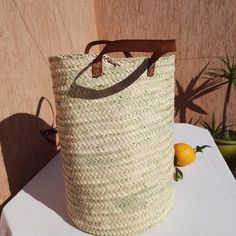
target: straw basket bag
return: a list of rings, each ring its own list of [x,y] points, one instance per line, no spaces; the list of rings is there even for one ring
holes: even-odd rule
[[[174,55],[162,56],[168,52],[175,51],[175,40],[118,40],[116,41],[99,41],[90,43],[86,49],[87,53],[92,45],[103,43],[107,44],[98,56],[93,54],[75,54],[53,57],[49,58],[56,105],[57,117],[56,121],[60,140],[65,186],[66,206],[68,214],[78,228],[91,234],[108,236],[133,235],[140,233],[162,222],[173,208],[173,160],[174,156],[173,143],[174,80]],[[130,52],[153,52],[152,57],[131,57]],[[106,54],[112,52],[124,52],[127,58],[113,59]]]

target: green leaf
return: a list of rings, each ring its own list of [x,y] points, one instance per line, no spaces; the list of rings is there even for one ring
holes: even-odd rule
[[[201,121],[200,123],[202,126],[210,131],[212,130],[211,126],[206,122],[205,121]]]
[[[181,179],[182,180],[183,179],[183,175],[182,171],[178,168],[176,166],[176,175],[178,180]]]
[[[183,177],[183,174],[181,170],[179,168],[175,167],[175,173],[174,178],[177,183],[179,179],[180,180],[181,179],[182,181]]]
[[[215,130],[216,132],[220,132],[222,129],[223,122],[221,122],[217,127]]]
[[[196,146],[195,151],[196,152],[203,152],[203,148],[204,149],[208,147],[212,147],[208,145],[204,145],[202,146]]]
[[[183,175],[182,171],[178,168],[176,168],[177,174],[178,172],[178,177],[181,179],[183,179]]]

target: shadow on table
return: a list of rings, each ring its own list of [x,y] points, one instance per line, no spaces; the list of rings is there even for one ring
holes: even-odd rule
[[[1,193],[1,197],[5,198],[10,195],[12,197],[28,183],[57,153],[57,147],[51,144],[40,134],[40,130],[50,129],[50,127],[44,120],[35,115],[24,113],[17,113],[7,118],[0,122],[0,143],[3,161],[1,169],[1,181],[4,186],[0,188]],[[42,104],[40,100],[37,111],[38,115]],[[0,210],[5,204],[4,202],[0,207]],[[55,141],[56,137],[55,136],[51,139]]]
[[[68,216],[66,212],[65,202],[64,183],[61,164],[60,155],[57,155],[54,160],[47,165],[27,186],[25,186],[23,190],[45,206],[56,213],[62,219],[69,224],[74,227],[73,223]]]

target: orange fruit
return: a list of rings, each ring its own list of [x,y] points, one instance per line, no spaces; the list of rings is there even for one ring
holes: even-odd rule
[[[194,161],[196,156],[194,151],[193,148],[189,145],[185,143],[178,143],[174,145],[175,153],[176,162],[177,166],[185,166],[190,164]]]

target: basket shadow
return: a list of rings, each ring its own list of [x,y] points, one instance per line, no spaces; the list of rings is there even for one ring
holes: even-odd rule
[[[82,85],[78,85],[76,81],[81,77],[85,71],[91,67],[91,63],[80,71],[75,78],[69,89],[68,95],[71,97],[75,98],[88,99],[98,99],[110,96],[119,92],[123,90],[128,87],[136,81],[147,69],[149,59],[144,59],[144,61],[129,75],[121,81],[112,86],[109,87],[104,89],[98,90],[81,86]]]
[[[5,169],[5,173],[4,174],[5,178],[3,182],[8,190],[9,189],[8,193],[1,192],[5,195],[12,197],[26,185],[57,153],[57,147],[53,145],[46,141],[42,135],[40,134],[40,130],[49,129],[50,127],[44,120],[34,115],[26,113],[17,113],[0,122],[0,142],[3,160],[3,164]],[[55,140],[55,135],[51,140]],[[3,202],[1,209],[5,204]]]
[[[75,227],[73,223],[70,219],[66,211],[65,200],[65,194],[64,181],[60,157],[59,153],[32,181],[23,188],[23,191],[32,196],[36,200],[40,202],[55,213],[67,223],[72,226]]]

